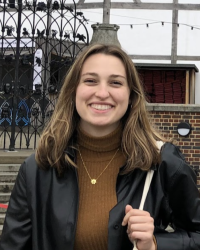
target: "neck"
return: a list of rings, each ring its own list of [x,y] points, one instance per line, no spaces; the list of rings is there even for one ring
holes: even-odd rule
[[[99,137],[90,135],[86,132],[79,126],[77,132],[77,144],[92,151],[101,152],[107,152],[113,150],[113,151],[120,147],[121,146],[122,126],[120,123],[119,125],[116,129],[116,130],[107,135]]]
[[[91,136],[96,137],[102,137],[107,135],[113,132],[119,125],[119,124],[118,122],[115,126],[111,125],[113,126],[94,126],[96,127],[92,126],[88,126],[88,125],[87,123],[87,127],[83,124],[85,123],[80,122],[80,128],[85,132]]]

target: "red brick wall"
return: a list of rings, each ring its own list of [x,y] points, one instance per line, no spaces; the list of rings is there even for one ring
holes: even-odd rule
[[[185,157],[186,161],[193,167],[196,172],[198,172],[197,180],[197,184],[200,191],[200,111],[198,112],[194,112],[166,111],[150,111],[150,112],[155,123],[158,127],[164,133],[166,137],[174,138],[176,140],[177,144],[180,148]],[[187,136],[185,137],[180,136],[177,132],[177,126],[180,122],[184,122],[182,121],[187,122],[191,125],[192,129],[191,133]]]

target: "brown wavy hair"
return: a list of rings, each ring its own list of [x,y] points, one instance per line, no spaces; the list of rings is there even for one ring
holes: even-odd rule
[[[60,93],[55,109],[50,121],[42,134],[36,153],[36,160],[39,166],[45,169],[49,168],[49,166],[55,167],[60,175],[68,165],[76,167],[76,163],[72,161],[68,155],[64,152],[67,147],[71,146],[71,140],[78,125],[79,121],[79,116],[75,107],[75,100],[76,90],[80,80],[82,67],[87,58],[92,55],[100,53],[117,57],[122,61],[126,71],[127,80],[130,90],[130,104],[125,115],[122,119],[123,130],[121,148],[127,156],[127,164],[124,173],[127,173],[131,171],[135,168],[140,168],[148,171],[152,164],[157,164],[160,160],[159,152],[155,141],[160,140],[165,141],[165,139],[159,134],[151,123],[150,117],[146,109],[146,101],[144,91],[134,64],[128,55],[120,48],[116,46],[110,45],[95,44],[95,45],[90,46],[84,51],[80,55],[76,60],[67,74],[62,87]]]

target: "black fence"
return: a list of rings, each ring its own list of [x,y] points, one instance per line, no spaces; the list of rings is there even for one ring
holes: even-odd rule
[[[8,149],[12,151],[16,149],[27,148],[36,148],[39,137],[45,125],[48,121],[54,109],[59,92],[65,75],[67,71],[72,64],[77,55],[89,42],[88,32],[86,28],[87,20],[82,12],[76,10],[76,5],[74,1],[66,1],[62,0],[53,2],[49,1],[45,2],[29,1],[22,2],[18,0],[18,2],[12,1],[0,0],[0,149]]]

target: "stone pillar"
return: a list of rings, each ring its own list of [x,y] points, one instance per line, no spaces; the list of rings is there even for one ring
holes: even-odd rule
[[[120,27],[118,25],[112,24],[94,24],[90,26],[93,28],[93,35],[91,40],[90,45],[93,44],[98,43],[111,45],[115,45],[121,47],[120,43],[117,36],[117,32]]]

